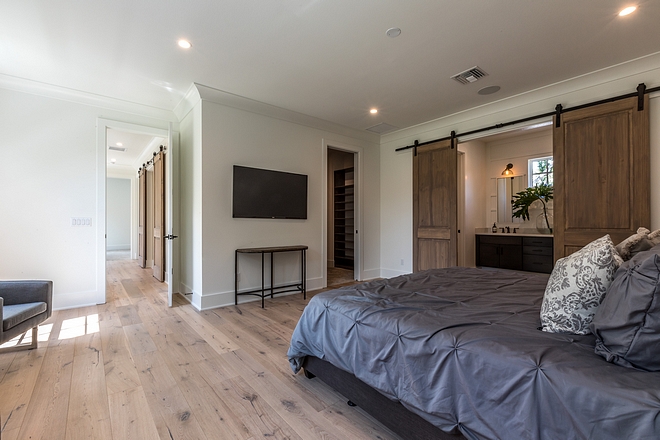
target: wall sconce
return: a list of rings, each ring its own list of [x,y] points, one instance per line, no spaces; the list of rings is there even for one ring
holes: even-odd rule
[[[513,165],[514,164],[510,163],[508,164],[507,164],[505,169],[501,174],[504,176],[511,176],[515,173],[512,171]]]

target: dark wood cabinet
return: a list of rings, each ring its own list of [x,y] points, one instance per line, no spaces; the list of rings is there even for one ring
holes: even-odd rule
[[[547,273],[552,272],[553,262],[553,237],[533,237],[498,235],[476,235],[476,265],[479,266]]]
[[[334,171],[334,178],[334,262],[335,266],[347,269],[354,269],[354,232],[355,228],[354,219],[354,203],[355,199],[354,186],[354,167]]]

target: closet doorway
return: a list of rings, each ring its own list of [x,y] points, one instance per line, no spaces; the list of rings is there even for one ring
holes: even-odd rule
[[[358,255],[357,225],[357,170],[357,153],[328,147],[327,152],[327,287],[344,284],[359,279],[357,259]]]

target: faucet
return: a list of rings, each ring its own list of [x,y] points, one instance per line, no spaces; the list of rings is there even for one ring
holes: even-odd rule
[[[510,228],[508,225],[506,228],[506,233],[510,233]]]
[[[502,233],[505,233],[505,228],[504,227],[500,227]]]
[[[516,233],[519,228],[514,228],[513,231],[514,235]]]

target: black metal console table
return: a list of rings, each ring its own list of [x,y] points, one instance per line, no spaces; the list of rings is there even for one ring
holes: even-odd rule
[[[309,246],[299,245],[293,246],[284,246],[236,249],[235,254],[235,304],[238,305],[238,295],[252,295],[261,297],[262,303],[262,308],[264,308],[264,298],[269,295],[272,299],[274,294],[296,291],[301,291],[306,299],[306,251]],[[301,252],[301,282],[274,287],[273,272],[273,253],[292,252],[295,251]],[[256,289],[239,293],[238,288],[238,257],[239,253],[261,253],[261,272],[262,284],[261,289]],[[264,277],[264,258],[265,254],[270,254],[270,287],[266,289]]]

